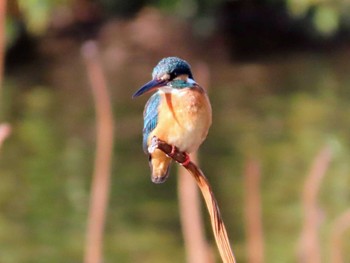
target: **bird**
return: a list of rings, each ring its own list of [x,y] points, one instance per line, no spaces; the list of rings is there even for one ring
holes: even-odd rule
[[[171,156],[167,155],[159,149],[151,150],[149,148],[151,141],[154,136],[161,140],[185,153],[189,162],[188,154],[196,151],[206,138],[212,122],[212,108],[207,94],[203,88],[195,81],[189,63],[182,59],[177,57],[167,57],[160,60],[158,64],[154,67],[152,74],[152,80],[144,85],[134,93],[132,97],[135,98],[150,92],[155,92],[146,103],[143,114],[144,121],[143,132],[143,150],[148,156],[151,173],[151,181],[157,184],[165,182],[169,175],[169,171],[172,160]]]

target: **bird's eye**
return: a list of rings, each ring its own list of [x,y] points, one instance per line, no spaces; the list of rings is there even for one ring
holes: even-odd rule
[[[172,72],[171,74],[170,72],[170,80],[172,80],[176,78],[177,77],[177,73],[176,72]]]

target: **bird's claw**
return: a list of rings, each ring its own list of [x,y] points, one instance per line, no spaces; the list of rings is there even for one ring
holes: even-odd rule
[[[189,154],[185,153],[184,152],[185,156],[185,160],[181,163],[179,163],[183,166],[186,166],[191,162]]]
[[[173,145],[171,145],[172,148],[170,153],[166,154],[168,157],[173,158],[176,152],[176,147]]]
[[[151,155],[158,147],[158,140],[156,136],[152,136],[154,137],[151,139],[151,142],[148,148],[148,151]]]
[[[183,166],[186,166],[191,162],[190,157],[188,153],[184,152],[182,153],[185,155],[185,159],[182,163],[177,157],[178,156],[176,156],[179,150],[173,145],[169,145],[171,146],[171,150],[168,154],[167,152],[166,154],[168,157],[173,159]],[[155,136],[152,137],[148,150],[149,154],[152,154],[155,150],[159,148],[159,143],[160,143],[159,139]]]

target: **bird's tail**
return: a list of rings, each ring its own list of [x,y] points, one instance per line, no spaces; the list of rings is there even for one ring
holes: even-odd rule
[[[168,157],[165,153],[160,150],[156,149],[150,156],[149,159],[149,163],[151,170],[151,179],[153,183],[157,183],[157,184],[165,182],[169,175],[170,166],[172,159]]]

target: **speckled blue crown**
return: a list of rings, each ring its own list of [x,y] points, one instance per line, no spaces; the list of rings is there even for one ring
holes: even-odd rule
[[[154,79],[166,73],[171,75],[173,74],[178,75],[185,74],[189,75],[190,78],[193,79],[193,75],[192,74],[190,65],[184,60],[181,59],[177,57],[168,57],[162,59],[153,70],[152,74],[152,78]]]

